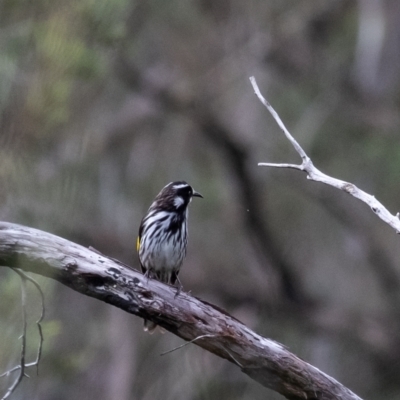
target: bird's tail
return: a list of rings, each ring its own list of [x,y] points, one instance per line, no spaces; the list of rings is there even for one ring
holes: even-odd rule
[[[144,331],[150,333],[148,334],[153,334],[157,326],[155,323],[148,320],[145,320],[144,323]]]
[[[146,320],[144,322],[144,331],[150,333],[148,334],[153,334],[155,331],[157,327],[158,327],[161,334],[163,334],[167,331],[165,329],[159,326],[153,322]]]

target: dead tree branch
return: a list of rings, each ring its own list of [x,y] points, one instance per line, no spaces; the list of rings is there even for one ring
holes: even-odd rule
[[[278,114],[267,100],[263,96],[260,91],[254,77],[249,77],[256,95],[264,106],[266,107],[296,151],[302,159],[302,164],[272,163],[259,163],[260,166],[297,169],[306,172],[308,179],[326,184],[337,188],[344,191],[349,194],[367,204],[375,214],[394,229],[396,233],[400,233],[400,214],[393,215],[373,196],[363,191],[353,184],[348,182],[331,177],[323,173],[314,166],[311,160],[300,145],[288,131]]]
[[[0,266],[16,268],[49,277],[81,293],[111,304],[139,317],[152,321],[186,341],[190,341],[210,352],[235,364],[246,374],[264,386],[280,393],[288,399],[340,400],[355,400],[360,398],[335,380],[291,353],[280,344],[257,334],[221,309],[183,292],[175,298],[175,289],[157,281],[145,279],[142,274],[117,261],[108,258],[72,242],[42,231],[6,222],[0,222]]]

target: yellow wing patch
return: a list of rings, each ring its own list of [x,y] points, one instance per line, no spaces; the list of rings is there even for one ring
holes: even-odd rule
[[[137,251],[139,251],[140,245],[140,237],[137,237],[137,244],[136,242]]]

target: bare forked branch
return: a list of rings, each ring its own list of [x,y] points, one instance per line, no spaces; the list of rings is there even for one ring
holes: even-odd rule
[[[21,280],[21,297],[22,319],[21,349],[20,363],[12,368],[1,374],[0,373],[0,378],[3,377],[8,376],[15,371],[20,371],[14,382],[9,387],[1,399],[2,400],[8,399],[21,382],[23,378],[27,376],[25,369],[36,365],[37,373],[41,357],[43,342],[43,335],[41,323],[44,317],[45,310],[44,301],[44,294],[39,285],[36,281],[21,270],[16,268],[12,268],[19,276]],[[39,334],[39,343],[36,358],[33,362],[27,363],[25,362],[26,356],[26,344],[27,322],[26,299],[26,281],[30,282],[35,286],[41,297],[41,313],[38,320],[36,322]]]
[[[270,163],[258,163],[259,166],[282,168],[288,168],[300,170],[307,173],[307,178],[314,181],[320,182],[344,191],[349,194],[367,204],[376,215],[394,229],[396,233],[400,233],[400,214],[393,215],[373,196],[361,190],[355,185],[351,183],[328,176],[316,168],[304,150],[289,132],[282,121],[278,114],[267,100],[263,96],[260,91],[254,77],[249,77],[256,95],[261,102],[268,110],[294,148],[302,159],[302,164]]]
[[[25,376],[25,367],[26,345],[27,317],[26,304],[26,280],[24,275],[17,270],[14,271],[20,276],[21,280],[21,297],[22,319],[22,333],[20,337],[21,341],[20,364],[17,366],[1,375],[2,376],[6,376],[15,370],[19,369],[19,373],[15,380],[10,386],[4,395],[1,400],[4,400],[10,397],[11,395]]]

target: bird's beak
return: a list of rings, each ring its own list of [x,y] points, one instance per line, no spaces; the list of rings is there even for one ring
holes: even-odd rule
[[[199,193],[193,190],[192,198],[193,197],[198,197],[203,198],[203,196]]]

